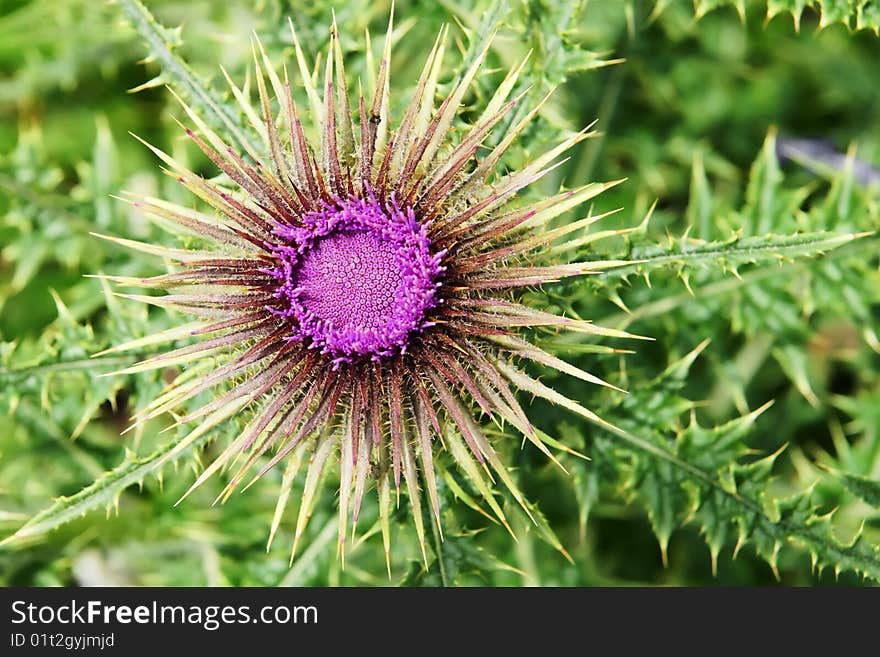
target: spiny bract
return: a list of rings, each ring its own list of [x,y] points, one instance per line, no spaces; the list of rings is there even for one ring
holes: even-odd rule
[[[193,315],[199,320],[113,349],[117,351],[196,336],[201,340],[140,363],[122,372],[182,365],[220,355],[226,358],[204,377],[183,373],[134,420],[139,423],[179,407],[203,392],[220,386],[216,399],[178,419],[177,424],[198,422],[178,446],[178,451],[248,407],[253,409],[242,432],[198,478],[193,489],[221,468],[237,465],[221,498],[229,495],[260,460],[256,478],[287,458],[281,497],[285,502],[302,463],[308,462],[293,550],[311,513],[320,476],[334,454],[339,460],[339,549],[343,555],[350,522],[354,529],[369,480],[376,485],[385,550],[388,554],[392,485],[398,492],[403,479],[424,556],[425,548],[420,490],[426,491],[439,528],[440,520],[435,455],[444,448],[504,525],[509,526],[492,490],[492,471],[528,513],[528,506],[473,413],[481,409],[499,425],[510,424],[552,460],[550,449],[568,449],[533,428],[515,396],[517,388],[556,402],[560,396],[513,365],[512,358],[528,359],[595,384],[609,385],[518,337],[519,327],[544,327],[624,337],[629,334],[528,308],[515,300],[516,289],[621,264],[617,261],[557,263],[559,239],[578,233],[602,217],[592,215],[550,230],[547,223],[615,184],[587,184],[528,205],[510,203],[519,191],[557,167],[559,155],[593,133],[582,130],[514,172],[495,173],[504,152],[541,109],[543,101],[515,121],[478,157],[488,135],[524,95],[510,100],[525,63],[507,73],[478,119],[464,128],[452,130],[465,94],[483,65],[489,46],[488,38],[472,63],[451,84],[449,94],[435,107],[448,29],[438,35],[407,107],[394,131],[389,124],[390,21],[374,92],[351,109],[338,32],[332,25],[321,100],[291,23],[301,82],[308,96],[308,116],[321,140],[313,150],[292,93],[286,67],[281,78],[260,46],[255,58],[259,109],[235,85],[232,90],[264,141],[266,152],[238,153],[184,104],[197,130],[186,132],[228,179],[220,183],[203,179],[149,144],[180,182],[219,213],[207,215],[154,198],[134,197],[130,201],[166,226],[169,221],[212,244],[212,250],[175,249],[123,240],[118,242],[170,259],[177,270],[147,279],[109,277],[122,284],[176,290],[164,296],[123,295]],[[578,238],[579,245],[618,231]]]

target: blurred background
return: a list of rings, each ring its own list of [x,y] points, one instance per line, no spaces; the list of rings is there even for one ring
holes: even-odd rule
[[[624,254],[669,260],[647,279],[636,275],[548,287],[534,302],[653,337],[655,343],[614,344],[637,354],[596,354],[586,345],[556,340],[557,353],[633,392],[627,399],[548,375],[545,381],[632,430],[686,447],[732,441],[756,459],[774,453],[757,488],[740,488],[759,502],[808,493],[808,500],[768,530],[745,511],[696,504],[692,484],[625,452],[596,429],[544,403],[530,405],[536,424],[594,460],[570,459],[570,476],[514,443],[507,460],[571,559],[522,521],[517,542],[444,487],[444,583],[514,585],[862,585],[849,564],[880,570],[868,552],[839,556],[842,571],[813,569],[809,528],[833,510],[834,535],[846,546],[860,529],[873,546],[880,542],[876,481],[880,478],[880,288],[877,241],[870,235],[813,259],[759,243],[741,261],[708,251],[692,261],[673,257],[688,246],[795,233],[857,234],[880,228],[880,39],[871,28],[855,31],[808,8],[797,23],[787,11],[769,19],[764,1],[730,3],[695,19],[704,3],[597,0],[571,3],[528,0],[509,4],[485,73],[468,103],[478,106],[504,69],[532,50],[527,76],[535,98],[560,85],[538,122],[505,164],[515,166],[565,132],[597,120],[602,135],[583,144],[536,194],[593,180],[628,179],[596,200],[596,212],[622,208],[603,227],[638,226],[656,201],[652,218],[636,237],[597,246],[591,255]],[[353,550],[343,572],[335,556],[335,493],[328,486],[293,568],[288,565],[294,513],[286,515],[270,550],[265,549],[281,473],[274,473],[223,506],[211,506],[222,478],[174,507],[198,468],[188,459],[144,477],[138,465],[165,440],[163,421],[121,437],[131,410],[162,387],[157,377],[105,377],[88,356],[111,344],[169,326],[175,319],[108,297],[90,273],[147,274],[158,264],[90,236],[97,232],[138,239],[161,238],[139,215],[110,196],[128,189],[189,203],[131,131],[213,176],[210,165],[187,147],[173,118],[182,116],[157,63],[119,5],[89,0],[0,0],[0,409],[0,539],[60,499],[92,486],[89,504],[0,549],[0,585],[280,585],[439,584],[439,563],[424,567],[404,509],[398,516],[390,582],[375,526]],[[226,95],[222,66],[235,81],[245,80],[255,31],[279,64],[292,51],[286,17],[292,17],[308,54],[324,48],[333,2],[151,0],[145,3],[169,32],[169,42],[203,83]],[[495,4],[397,1],[397,41],[391,88],[405,101],[438,29],[452,24],[450,75]],[[335,3],[352,78],[364,75],[365,29],[381,38],[391,3]],[[101,487],[102,475],[124,463],[131,469],[129,487]],[[724,468],[694,449],[695,459],[713,473]],[[737,537],[755,530],[734,558]],[[748,414],[773,400],[758,418]]]

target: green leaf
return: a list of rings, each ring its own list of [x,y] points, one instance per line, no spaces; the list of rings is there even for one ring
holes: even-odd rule
[[[120,495],[129,486],[142,483],[147,476],[159,476],[164,466],[190,454],[208,441],[212,434],[207,431],[181,450],[177,449],[182,442],[178,439],[169,441],[149,455],[141,457],[129,451],[123,461],[115,468],[96,479],[92,484],[72,496],[59,498],[49,507],[35,515],[12,535],[1,541],[0,545],[11,545],[25,540],[39,537],[99,507],[107,507],[117,504]]]
[[[694,361],[694,351],[675,362],[654,380],[633,388],[609,420],[620,428],[604,427],[614,438],[597,438],[590,452],[594,462],[578,466],[586,469],[603,460],[625,464],[614,476],[620,491],[645,508],[664,555],[672,530],[691,521],[699,527],[709,547],[714,569],[720,549],[737,534],[735,553],[744,545],[751,545],[776,573],[779,551],[786,545],[807,549],[816,568],[831,567],[838,572],[853,572],[880,581],[880,548],[859,536],[847,545],[836,537],[829,515],[823,515],[810,490],[777,500],[769,491],[775,462],[781,450],[752,462],[743,462],[752,451],[744,441],[768,405],[710,430],[702,427],[693,419],[688,427],[678,427],[674,415],[661,414],[660,409],[681,409],[689,403],[679,394]],[[579,405],[572,402],[566,407],[581,414]],[[876,489],[870,486],[864,489],[876,494]]]
[[[809,8],[815,10],[819,15],[819,26],[824,27],[836,24],[841,24],[852,30],[870,30],[880,35],[880,8],[874,0],[766,0],[766,12],[768,19],[780,14],[789,14],[794,21],[795,26],[799,27],[805,9]],[[731,7],[736,9],[740,16],[745,16],[746,12],[744,0],[694,0],[694,13],[696,17],[701,18],[712,11],[724,7]],[[656,0],[654,15],[659,15],[668,6],[668,0]]]
[[[180,44],[179,30],[170,30],[160,24],[139,0],[117,0],[123,12],[149,47],[151,55],[157,60],[162,69],[160,77],[148,83],[147,86],[155,86],[162,83],[171,84],[187,104],[202,116],[207,123],[216,131],[227,136],[231,142],[245,152],[260,153],[264,151],[253,139],[253,135],[244,127],[237,113],[227,105],[210,89],[199,81],[185,61],[174,52],[174,47]]]
[[[829,470],[834,476],[846,489],[869,505],[880,510],[880,481],[873,480],[868,478],[836,470]]]
[[[637,263],[605,271],[593,278],[609,280],[626,277],[633,274],[645,275],[664,268],[692,269],[701,268],[720,268],[734,271],[738,265],[768,262],[782,263],[798,258],[807,258],[822,254],[869,235],[865,233],[835,234],[825,231],[811,233],[784,235],[767,235],[763,237],[741,237],[735,236],[723,241],[704,242],[684,237],[674,241],[668,246],[654,246],[634,249],[630,257]]]

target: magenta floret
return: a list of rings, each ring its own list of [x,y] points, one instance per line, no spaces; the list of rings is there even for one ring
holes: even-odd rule
[[[426,314],[439,303],[438,290],[444,269],[440,263],[445,252],[433,253],[425,226],[417,221],[411,208],[401,209],[394,200],[385,206],[374,198],[362,199],[353,197],[302,216],[303,226],[279,226],[274,232],[288,244],[271,246],[281,263],[271,272],[280,282],[276,297],[283,303],[272,311],[291,320],[293,340],[309,340],[310,345],[332,356],[339,362],[367,356],[377,359],[404,352],[412,338],[431,324]]]

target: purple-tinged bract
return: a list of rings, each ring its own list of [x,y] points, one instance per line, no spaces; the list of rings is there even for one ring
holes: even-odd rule
[[[554,170],[562,153],[592,134],[583,129],[515,171],[501,171],[506,150],[537,115],[544,101],[521,113],[510,112],[525,94],[513,98],[525,61],[495,86],[482,114],[467,126],[457,113],[483,65],[492,39],[484,39],[466,70],[443,84],[449,94],[438,100],[448,31],[440,33],[398,121],[392,121],[390,85],[392,32],[390,23],[372,90],[351,103],[336,25],[332,29],[321,89],[292,29],[299,79],[291,83],[286,66],[280,76],[260,46],[254,58],[258,106],[233,85],[243,116],[262,118],[251,127],[259,141],[215,133],[195,110],[183,105],[194,127],[186,133],[223,174],[208,181],[155,147],[148,145],[182,184],[213,209],[208,214],[159,199],[132,195],[131,201],[162,227],[203,238],[201,249],[180,249],[117,239],[121,244],[167,258],[174,270],[152,278],[108,277],[121,284],[170,290],[166,296],[122,295],[194,316],[192,322],[112,348],[116,352],[185,339],[190,342],[121,371],[180,368],[179,376],[134,418],[136,425],[171,411],[188,430],[168,459],[202,442],[220,424],[244,421],[239,434],[203,472],[190,490],[223,468],[230,472],[224,499],[255,469],[251,482],[284,460],[282,488],[269,539],[274,536],[295,480],[304,481],[293,543],[295,551],[313,509],[326,467],[338,462],[339,553],[344,556],[349,526],[354,531],[367,489],[375,487],[384,549],[389,554],[391,508],[403,485],[426,562],[422,493],[441,532],[438,480],[453,461],[471,495],[511,529],[493,486],[497,478],[530,516],[529,508],[495,446],[513,429],[552,460],[552,450],[572,451],[532,426],[518,400],[518,390],[562,405],[601,425],[596,415],[527,374],[516,362],[525,359],[593,384],[610,385],[520,337],[521,328],[625,337],[629,334],[534,309],[519,302],[518,290],[619,265],[621,261],[566,262],[567,255],[617,231],[586,232],[603,214],[566,222],[560,219],[615,183],[587,183],[529,203],[517,201],[518,192]],[[302,111],[293,98],[301,86],[308,106]],[[480,414],[492,420],[500,431],[486,432]],[[215,391],[212,401],[194,407],[209,389]]]

